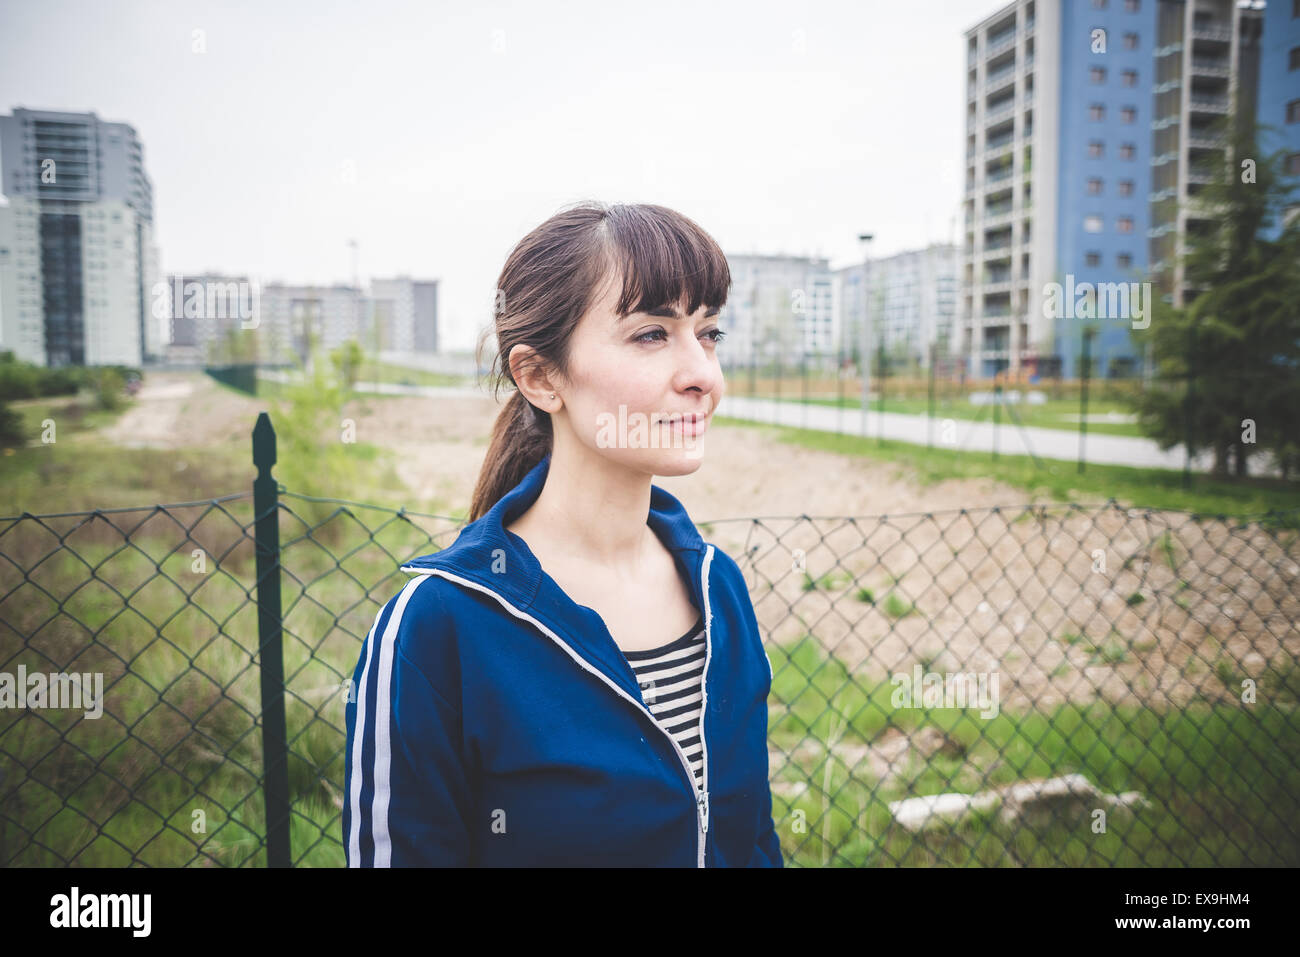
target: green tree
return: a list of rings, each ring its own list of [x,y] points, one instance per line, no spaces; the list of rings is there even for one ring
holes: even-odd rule
[[[16,448],[25,446],[28,439],[24,429],[22,416],[7,403],[4,399],[0,397],[0,448]]]
[[[354,390],[364,357],[361,347],[356,340],[352,338],[330,352],[330,358],[336,374],[344,389],[349,393]]]
[[[97,403],[100,408],[111,411],[118,411],[126,405],[126,399],[124,394],[125,384],[125,379],[121,371],[116,367],[111,366],[95,369],[92,373],[92,383]]]
[[[1170,388],[1150,388],[1135,398],[1134,404],[1144,431],[1166,449],[1187,441],[1193,453],[1213,449],[1213,473],[1248,475],[1250,456],[1268,448],[1289,475],[1300,446],[1300,217],[1287,222],[1276,240],[1262,235],[1280,221],[1297,183],[1283,174],[1284,150],[1265,155],[1259,144],[1261,128],[1250,118],[1235,122],[1230,115],[1215,130],[1228,143],[1226,167],[1196,196],[1197,204],[1212,216],[1209,228],[1187,232],[1183,274],[1192,299],[1185,306],[1156,299],[1148,329],[1133,331],[1134,342],[1150,347],[1158,378],[1178,384]],[[1248,423],[1254,423],[1253,442]]]
[[[294,381],[277,386],[273,423],[277,436],[277,464],[274,472],[286,489],[298,494],[323,498],[339,496],[361,485],[365,466],[376,450],[356,434],[356,422],[347,415],[345,407],[351,396],[349,388],[342,378],[339,366],[324,362],[316,349],[310,353],[305,364],[295,357]],[[291,504],[296,518],[313,531],[313,538],[335,534],[342,524],[331,520],[337,508],[331,503],[295,499]]]

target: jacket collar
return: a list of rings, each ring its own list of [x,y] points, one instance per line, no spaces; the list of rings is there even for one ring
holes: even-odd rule
[[[455,541],[445,549],[415,558],[400,566],[404,572],[427,574],[438,568],[474,582],[502,596],[519,609],[526,610],[537,603],[540,609],[558,612],[564,620],[587,607],[574,604],[545,572],[523,539],[504,528],[531,506],[541,493],[552,456],[548,453],[518,484],[481,517],[465,526]],[[699,571],[706,545],[684,507],[672,494],[652,484],[647,523],[671,552],[690,585],[699,609],[704,607]]]

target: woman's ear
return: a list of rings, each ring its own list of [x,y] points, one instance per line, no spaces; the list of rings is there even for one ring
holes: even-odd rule
[[[543,364],[532,347],[521,344],[512,347],[508,359],[512,378],[520,392],[529,402],[539,409],[546,411],[555,411],[560,401],[556,388],[544,371]]]

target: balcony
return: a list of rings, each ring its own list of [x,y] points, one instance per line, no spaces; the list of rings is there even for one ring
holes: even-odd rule
[[[1013,166],[1009,165],[993,173],[986,174],[984,181],[985,185],[989,185],[999,183],[1011,179],[1014,175],[1014,170]]]
[[[1231,26],[1203,21],[1193,25],[1191,35],[1194,40],[1201,40],[1230,43],[1232,39],[1232,31]]]
[[[983,154],[983,159],[986,163],[1011,154],[1015,149],[1014,137],[1009,137],[1004,140],[996,144],[989,144],[986,148]]]
[[[1017,31],[1013,28],[989,37],[984,54],[990,58],[1014,46],[1017,38]]]
[[[1013,64],[1009,67],[1003,68],[987,77],[983,89],[986,95],[1014,84],[1016,73],[1015,65]]]
[[[1013,115],[1017,105],[1014,97],[1009,97],[1005,101],[1001,101],[996,105],[988,109],[985,115],[986,124],[993,124],[1005,118]]]
[[[1209,57],[1194,57],[1192,59],[1191,72],[1198,75],[1211,77],[1230,78],[1229,64],[1227,58]]]
[[[1188,169],[1187,180],[1188,184],[1209,185],[1223,180],[1223,170],[1211,167],[1198,165]]]
[[[1230,104],[1227,96],[1208,96],[1203,94],[1192,96],[1190,100],[1190,110],[1194,113],[1228,114]]]
[[[998,211],[986,210],[986,214],[981,224],[984,229],[999,227],[1013,223],[1016,213],[1008,204],[1005,209],[999,207]]]

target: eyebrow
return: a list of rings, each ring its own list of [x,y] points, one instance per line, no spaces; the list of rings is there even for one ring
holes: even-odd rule
[[[679,319],[685,318],[681,313],[669,306],[663,306],[651,310],[645,311],[644,314],[651,317],[657,317]],[[705,311],[704,318],[710,318],[719,314],[721,306],[714,306]],[[619,320],[620,324],[638,313],[630,313]]]

